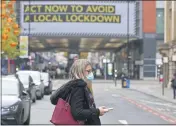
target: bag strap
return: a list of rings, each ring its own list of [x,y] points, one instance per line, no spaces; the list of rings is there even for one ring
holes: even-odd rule
[[[66,98],[66,102],[68,102],[69,104],[71,97],[71,90],[69,94]]]
[[[72,94],[73,86],[68,93],[68,96],[66,98],[66,102],[70,103],[71,98]]]
[[[90,103],[89,90],[86,86],[85,88],[85,92],[84,90],[85,94],[85,96],[87,100],[89,107],[90,109],[92,106]]]

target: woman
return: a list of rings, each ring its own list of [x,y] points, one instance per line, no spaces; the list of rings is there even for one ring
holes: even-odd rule
[[[65,100],[71,92],[71,97],[69,102],[71,107],[71,113],[74,119],[78,121],[83,121],[85,125],[101,125],[100,118],[98,117],[104,115],[109,110],[104,107],[102,107],[96,108],[91,88],[92,87],[91,82],[94,78],[92,71],[91,63],[88,60],[84,59],[80,59],[75,61],[70,69],[70,77],[71,81],[70,81],[61,87],[56,91],[53,93],[50,99],[52,104],[56,105],[59,98],[61,98]]]

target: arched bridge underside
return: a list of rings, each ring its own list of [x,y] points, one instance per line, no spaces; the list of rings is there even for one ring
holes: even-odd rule
[[[63,37],[49,36],[51,37],[45,36],[33,36],[29,38],[29,45],[30,51],[35,52],[47,52],[53,50],[57,51],[72,52],[85,52],[104,51],[108,51],[113,52],[117,50],[119,48],[127,44],[128,40],[127,41],[127,37],[113,38],[107,38],[109,37],[103,38],[89,38],[71,37]],[[133,37],[132,36],[129,40],[129,42],[132,42],[133,40],[137,40],[137,38]]]

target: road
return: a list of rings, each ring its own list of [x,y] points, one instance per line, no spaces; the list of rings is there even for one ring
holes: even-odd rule
[[[119,87],[114,88],[112,83],[101,83],[97,82],[93,84],[95,101],[97,106],[102,106],[111,107],[115,109],[111,111],[102,116],[101,119],[102,124],[155,124],[176,124],[176,105],[172,103],[169,103],[160,99],[135,91],[128,89],[122,89]],[[34,104],[32,105],[31,116],[31,124],[50,124],[50,120],[54,107],[50,102],[49,98],[51,97],[49,96],[45,96],[42,100],[38,101]],[[59,87],[58,81],[56,85],[55,83],[55,88]],[[65,82],[61,82],[59,83],[63,83]]]

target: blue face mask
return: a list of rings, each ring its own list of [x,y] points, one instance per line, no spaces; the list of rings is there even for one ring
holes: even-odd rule
[[[91,73],[87,75],[87,79],[91,81],[92,80],[94,80],[94,76],[92,72]]]

